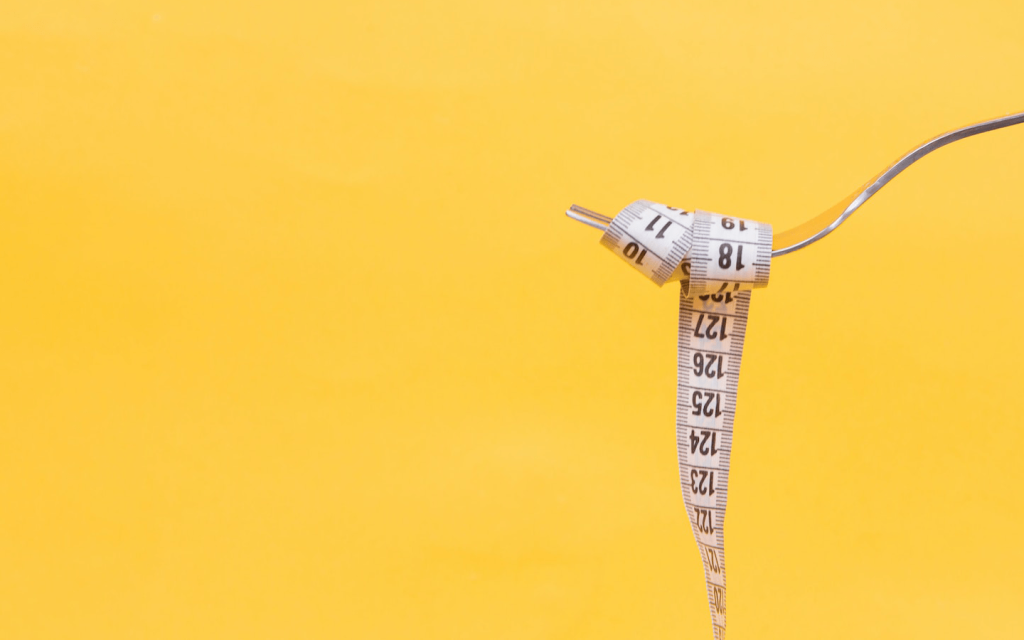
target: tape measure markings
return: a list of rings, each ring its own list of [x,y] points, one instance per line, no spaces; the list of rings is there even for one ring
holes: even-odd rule
[[[714,638],[724,640],[726,624],[726,582],[724,540],[724,526],[738,381],[749,311],[750,289],[767,285],[770,269],[772,233],[770,225],[698,210],[693,213],[642,200],[625,207],[611,222],[600,242],[657,284],[681,280],[678,329],[676,434],[678,459],[684,504],[702,560]]]

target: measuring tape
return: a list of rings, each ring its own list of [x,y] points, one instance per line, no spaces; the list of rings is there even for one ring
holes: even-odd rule
[[[625,208],[611,221],[600,242],[659,286],[676,281],[681,282],[679,313],[676,428],[679,469],[684,501],[703,563],[715,640],[724,640],[726,624],[726,583],[724,541],[724,522],[728,491],[728,478],[739,374],[748,314],[751,289],[768,286],[772,245],[771,225],[702,211],[691,212],[639,199]]]

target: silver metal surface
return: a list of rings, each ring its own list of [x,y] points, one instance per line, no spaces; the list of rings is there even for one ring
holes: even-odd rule
[[[573,219],[598,229],[605,230],[611,222],[611,218],[574,204],[566,211],[566,215]]]
[[[794,228],[774,236],[772,257],[778,257],[805,247],[823,238],[844,222],[862,205],[883,187],[912,164],[928,154],[955,141],[989,131],[1024,123],[1024,112],[969,125],[940,135],[918,146],[903,156],[852,194],[818,216]],[[599,229],[606,229],[612,219],[573,204],[566,213],[569,217]]]

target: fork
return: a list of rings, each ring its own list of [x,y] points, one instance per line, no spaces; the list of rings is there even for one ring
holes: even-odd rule
[[[944,133],[921,144],[907,153],[847,197],[817,216],[789,230],[774,236],[771,257],[778,257],[808,246],[829,234],[850,218],[855,211],[890,181],[914,163],[933,151],[956,141],[982,133],[1007,127],[1024,122],[1024,112],[976,123]],[[595,228],[606,229],[611,222],[611,218],[574,204],[566,212],[567,216]]]

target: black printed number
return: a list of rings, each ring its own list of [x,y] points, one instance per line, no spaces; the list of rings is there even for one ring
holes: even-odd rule
[[[736,223],[733,219],[728,217],[724,217],[721,221],[722,227],[728,230],[734,229],[736,227]],[[739,231],[743,231],[747,230],[744,220],[739,220]]]
[[[707,560],[708,566],[713,573],[719,574],[721,570],[721,566],[718,558],[716,549],[708,546],[704,546],[705,556]]]
[[[734,298],[731,292],[722,293],[729,285],[729,283],[723,283],[719,289],[719,293],[713,294],[706,294],[698,296],[699,299],[705,302],[709,300],[716,303],[722,303],[729,304],[733,302]],[[738,288],[739,283],[734,283],[734,287]]]
[[[671,220],[666,220],[664,226],[660,228],[655,237],[657,239],[665,238],[664,237],[665,232],[670,228],[672,224]],[[647,231],[654,231],[656,226],[661,219],[662,215],[657,215],[648,225],[645,229]]]
[[[696,526],[701,533],[709,535],[715,533],[712,513],[710,509],[694,507]]]
[[[715,314],[707,314],[701,313],[698,318],[694,331],[694,338],[715,339],[723,341],[729,337],[727,333],[727,325],[728,317]]]
[[[713,597],[715,610],[720,614],[725,614],[725,591],[721,587],[715,586],[713,588]]]
[[[723,369],[724,355],[712,353],[705,354],[696,350],[693,354],[694,374],[699,377],[701,376],[714,379],[720,379],[726,375]]]
[[[638,265],[643,265],[642,259],[646,256],[647,250],[645,249],[641,249],[639,245],[635,242],[631,242],[623,249],[623,253],[627,259],[632,260]]]
[[[690,451],[692,456],[699,451],[702,455],[711,456],[718,454],[717,442],[717,434],[713,431],[691,429],[690,436]]]
[[[692,493],[696,495],[706,495],[710,496],[715,494],[714,481],[714,476],[715,472],[702,469],[691,469],[690,476]]]
[[[692,415],[717,418],[722,415],[721,404],[721,394],[717,392],[703,391],[694,391],[691,399]]]
[[[722,243],[719,248],[719,257],[718,264],[721,269],[728,269],[732,266],[734,249],[732,244],[726,243]],[[735,268],[738,272],[746,266],[743,262],[743,245],[741,244],[735,248]]]

